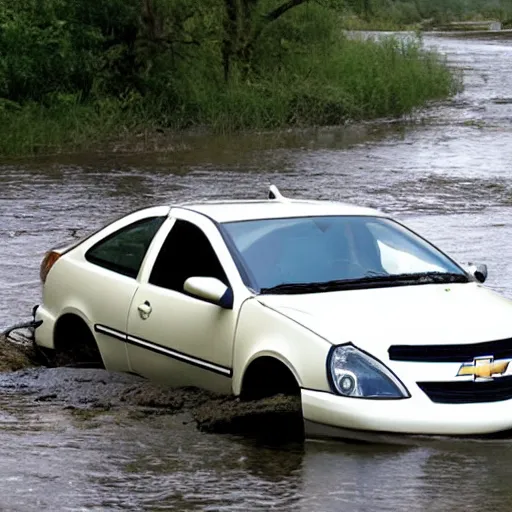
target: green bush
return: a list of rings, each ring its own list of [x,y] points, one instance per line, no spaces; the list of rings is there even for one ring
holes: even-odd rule
[[[284,0],[243,0],[252,10],[241,11],[234,27],[227,22],[225,0],[112,0],[0,0],[0,154],[27,154],[89,147],[124,132],[156,126],[174,129],[187,129],[199,126],[221,131],[295,126],[337,124],[345,121],[407,114],[432,99],[445,97],[457,90],[459,83],[438,55],[422,50],[420,42],[389,39],[380,42],[348,40],[341,34],[341,11],[308,1],[270,22],[268,17]],[[418,13],[403,1],[402,10],[397,2],[394,12],[398,20],[417,19]],[[369,0],[362,0],[358,10],[366,16],[377,15]],[[229,70],[224,66],[229,52]]]

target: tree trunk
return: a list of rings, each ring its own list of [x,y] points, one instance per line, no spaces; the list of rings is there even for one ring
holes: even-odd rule
[[[236,52],[237,41],[238,37],[238,4],[237,0],[225,0],[226,14],[224,25],[224,37],[222,45],[222,56],[224,76],[225,81],[228,82],[230,78],[232,59]]]
[[[157,39],[158,35],[158,24],[153,3],[153,0],[142,0],[142,21],[145,28],[148,40],[153,42]]]
[[[366,21],[370,21],[372,10],[371,0],[363,0],[363,17]]]
[[[255,45],[265,28],[293,8],[306,3],[311,0],[287,0],[275,9],[261,16],[256,17],[256,12],[260,0],[225,0],[226,16],[224,26],[224,38],[222,46],[222,56],[225,80],[229,81],[234,58],[236,58],[241,66],[242,76],[246,78],[250,71]]]
[[[254,40],[255,34],[257,28],[254,16],[258,1],[259,0],[241,0],[240,33],[237,55],[238,60],[241,66],[242,80],[246,79],[250,71],[255,39]]]

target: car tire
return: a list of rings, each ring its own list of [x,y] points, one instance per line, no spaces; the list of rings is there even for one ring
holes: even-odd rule
[[[104,368],[104,366],[96,340],[89,328],[84,321],[73,315],[69,315],[60,319],[56,329],[54,358],[53,362],[55,366],[63,366],[95,368]]]

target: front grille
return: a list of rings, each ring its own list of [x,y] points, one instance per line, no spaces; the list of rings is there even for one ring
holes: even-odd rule
[[[512,376],[506,376],[494,380],[484,381],[461,381],[439,382],[417,382],[418,386],[422,389],[433,402],[438,403],[452,404],[473,403],[495,402],[507,400],[512,398]]]
[[[488,356],[492,356],[496,359],[503,359],[512,358],[512,338],[495,341],[471,344],[453,345],[393,345],[388,350],[390,360],[398,361],[421,362],[458,362],[462,363],[470,361],[477,357]]]

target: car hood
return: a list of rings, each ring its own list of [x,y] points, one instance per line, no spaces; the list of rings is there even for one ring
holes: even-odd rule
[[[351,343],[386,359],[389,345],[467,344],[502,339],[512,337],[512,301],[504,298],[479,284],[471,282],[462,284],[442,284],[422,285],[297,295],[262,295],[257,298],[264,305],[290,318],[334,344]]]

